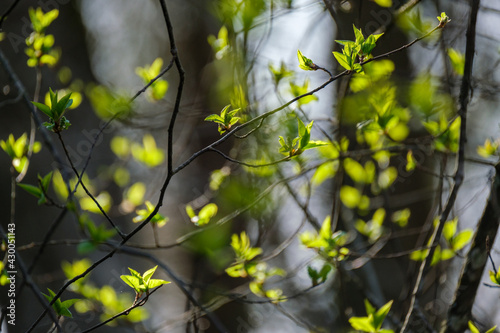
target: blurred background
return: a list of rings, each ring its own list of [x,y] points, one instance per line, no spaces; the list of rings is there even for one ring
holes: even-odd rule
[[[387,257],[424,245],[429,231],[421,228],[439,214],[451,186],[448,177],[455,169],[453,152],[435,154],[424,141],[419,163],[425,167],[405,174],[406,153],[392,155],[389,163],[401,171],[395,183],[371,201],[370,212],[383,206],[389,213],[409,208],[411,212],[406,234],[389,222],[385,234],[394,233],[376,258],[357,266],[356,256],[341,265],[326,282],[312,289],[306,266],[322,268],[313,251],[303,248],[295,233],[317,229],[327,215],[337,216],[336,228],[351,232],[350,249],[362,254],[374,244],[366,235],[355,235],[358,213],[338,203],[339,176],[316,184],[305,176],[273,189],[263,200],[256,201],[269,186],[292,175],[319,156],[308,152],[298,160],[255,170],[232,163],[213,151],[202,155],[171,179],[160,213],[169,219],[165,226],[147,226],[129,241],[126,248],[95,269],[85,280],[88,287],[65,292],[62,299],[87,297],[88,301],[75,303],[73,318],[65,318],[61,325],[65,332],[81,332],[133,304],[134,293],[120,278],[130,267],[140,272],[162,263],[153,277],[172,281],[171,271],[180,279],[182,286],[217,317],[230,332],[348,332],[348,316],[365,314],[363,300],[368,297],[378,308],[392,299],[396,303],[387,322],[392,329],[400,325],[407,308],[407,299],[419,264],[405,256]],[[329,80],[327,72],[299,70],[296,49],[334,74],[343,71],[331,53],[342,49],[334,40],[354,40],[353,24],[366,35],[384,33],[372,54],[383,54],[410,42],[439,24],[435,17],[445,11],[452,22],[428,38],[388,58],[393,65],[388,79],[396,89],[396,101],[414,117],[425,99],[448,115],[456,114],[461,75],[453,66],[449,49],[464,54],[469,1],[432,0],[414,1],[379,1],[345,0],[204,0],[168,0],[167,4],[186,80],[174,132],[173,168],[219,137],[215,124],[203,120],[231,103],[231,109],[242,108],[242,120],[252,119]],[[128,100],[147,83],[138,73],[160,58],[164,69],[172,59],[167,31],[159,1],[104,0],[84,1],[56,0],[25,1],[0,3],[0,14],[17,3],[2,25],[0,48],[30,96],[43,102],[50,88],[72,93],[79,105],[65,114],[72,126],[61,134],[76,169],[82,171],[88,160],[84,181],[118,228],[127,234],[138,225],[132,221],[148,200],[156,205],[166,174],[167,133],[180,79],[174,65],[163,77],[169,87],[159,99],[148,91],[128,104]],[[36,198],[18,187],[15,202],[16,243],[18,253],[28,267],[36,260],[30,275],[43,293],[49,288],[57,292],[69,276],[104,256],[119,239],[115,234],[106,244],[90,243],[88,224],[112,229],[107,220],[82,192],[75,193],[82,210],[79,215],[63,212],[56,206],[36,205]],[[479,14],[468,129],[466,176],[452,215],[459,218],[459,229],[474,229],[488,198],[493,167],[477,162],[476,148],[487,138],[498,138],[500,35],[498,30],[500,3],[494,0],[482,0]],[[363,122],[359,109],[364,97],[349,87],[351,76],[333,82],[302,103],[295,103],[265,121],[261,127],[245,139],[231,138],[216,148],[233,158],[259,164],[284,158],[279,153],[278,135],[293,135],[297,130],[297,117],[314,121],[313,140],[349,138],[351,151],[365,147],[357,141],[356,127]],[[172,283],[156,291],[144,306],[95,332],[218,332],[213,323],[188,301],[180,286]],[[270,282],[292,298],[276,305],[250,293],[247,279],[230,278],[224,271],[234,261],[230,235],[246,230],[254,246],[262,248],[269,265],[286,269],[287,276]],[[428,275],[418,312],[437,330],[451,302],[467,246],[452,259],[439,263]],[[44,13],[57,8],[59,15],[46,31],[54,36],[58,61],[52,66],[28,67],[25,41],[32,32],[28,8],[41,7]],[[5,68],[0,68],[0,140],[30,132],[30,112]],[[17,326],[2,327],[7,332],[25,332],[44,309],[17,275]],[[169,247],[182,236],[198,229],[185,209],[188,204],[197,212],[211,202],[218,206],[217,220],[239,210],[245,210],[221,226],[198,233],[180,245]],[[480,286],[472,315],[486,329],[498,323],[497,290]],[[4,229],[11,217],[11,158],[0,153],[0,210]],[[37,184],[37,174],[45,175],[56,168],[49,150],[45,147],[32,156],[23,184]],[[55,171],[49,193],[56,202],[63,203],[67,195],[61,175]],[[410,120],[409,140],[425,136],[425,129]],[[129,116],[115,119],[94,139],[113,114],[124,109]],[[53,326],[47,316],[33,331],[46,332]],[[40,245],[48,233],[51,240],[40,255]],[[56,148],[64,151],[55,134],[51,133]],[[398,13],[407,4],[416,6],[403,14]],[[0,300],[8,300],[2,286]],[[427,332],[415,325],[414,332]]]

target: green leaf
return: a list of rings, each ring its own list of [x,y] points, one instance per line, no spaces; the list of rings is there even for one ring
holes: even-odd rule
[[[360,203],[361,199],[361,193],[355,188],[347,185],[343,185],[340,191],[340,198],[343,204],[347,207],[352,209],[357,207]]]
[[[353,25],[353,28],[355,36],[356,41],[354,42],[357,44],[362,44],[365,40],[363,35],[361,29],[357,29],[355,25]]]
[[[32,185],[18,183],[19,188],[20,187],[27,192],[36,197],[39,198],[43,195],[43,193],[39,187],[36,187]]]
[[[416,167],[416,160],[414,159],[412,150],[409,150],[407,154],[407,158],[406,171],[411,171],[415,169]]]
[[[349,322],[354,329],[366,332],[375,332],[376,330],[372,323],[373,318],[371,314],[367,317],[350,317]]]
[[[480,333],[479,328],[478,330],[476,326],[475,326],[471,320],[469,320],[468,323],[469,328],[471,332],[472,333]]]
[[[198,215],[199,217],[198,225],[203,225],[208,224],[212,217],[213,217],[217,214],[218,208],[216,204],[212,203],[205,205],[200,211]]]
[[[150,279],[148,283],[148,289],[152,289],[157,287],[163,285],[171,283],[172,282],[160,279]]]
[[[485,332],[486,333],[493,333],[495,330],[497,326],[496,324],[495,326],[494,326]]]
[[[129,275],[121,275],[120,277],[123,281],[137,292],[140,292],[139,288],[140,284],[140,280],[138,277]]]
[[[490,269],[489,274],[490,280],[494,283],[498,285],[500,285],[500,271],[497,271],[496,275],[495,272],[491,270]]]
[[[61,98],[57,103],[58,104],[52,104],[52,108],[54,114],[55,112],[57,116],[57,118],[59,118],[64,114],[65,110],[71,106],[72,102],[73,102],[71,98],[72,92],[71,92]]]
[[[53,114],[51,109],[46,105],[41,103],[36,102],[32,102],[38,109],[48,116],[48,117],[53,118]]]
[[[374,0],[379,6],[384,7],[391,7],[392,5],[392,0]]]
[[[453,68],[454,72],[461,76],[463,76],[464,73],[465,55],[456,50],[452,48],[448,48],[447,51],[448,56],[450,60],[452,68]]]
[[[454,251],[458,251],[460,250],[468,244],[469,244],[473,236],[473,230],[471,229],[467,229],[465,230],[464,230],[454,237],[452,243],[452,247]]]
[[[338,52],[333,52],[333,54],[341,66],[347,70],[351,70],[353,69],[351,66],[352,60],[353,59],[344,54],[342,54]]]
[[[317,70],[317,66],[312,62],[312,60],[306,57],[302,54],[300,50],[297,50],[297,55],[299,62],[299,68],[300,68],[307,71]]]
[[[378,331],[380,329],[384,320],[391,308],[393,301],[391,300],[380,308],[374,315],[374,325]]]
[[[346,158],[344,161],[344,169],[345,171],[354,182],[359,183],[365,183],[367,180],[367,176],[364,167],[358,162],[350,158]]]
[[[203,120],[208,121],[210,121],[222,124],[224,124],[224,119],[218,115],[217,114],[213,114],[208,116]]]
[[[142,277],[143,277],[144,282],[147,284],[150,279],[155,272],[158,266],[156,266],[148,270],[144,273]]]

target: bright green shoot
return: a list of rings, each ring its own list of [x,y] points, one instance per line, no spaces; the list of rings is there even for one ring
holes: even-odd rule
[[[133,222],[136,223],[145,221],[154,211],[155,207],[150,201],[146,201],[145,204],[146,205],[146,209],[140,209],[136,211],[137,216],[133,218]],[[150,222],[155,224],[159,227],[163,226],[167,223],[169,219],[161,214],[160,213],[156,213],[152,218]]]
[[[191,222],[197,226],[202,226],[208,224],[213,217],[217,214],[218,209],[217,205],[213,203],[208,203],[210,204],[205,205],[199,212],[198,214],[195,213],[193,208],[189,205],[186,206],[186,212],[190,218]]]
[[[138,76],[141,77],[144,83],[148,84],[160,74],[163,63],[163,60],[160,58],[156,58],[150,66],[141,67],[137,67],[135,71]],[[165,95],[168,89],[168,82],[158,77],[150,86],[149,95],[153,101],[161,100]]]
[[[475,326],[473,322],[469,320],[468,323],[469,328],[471,332],[472,333],[481,333],[477,327]],[[497,326],[496,324],[495,326],[494,326],[486,331],[484,332],[487,333],[493,333],[495,330]]]
[[[323,146],[328,144],[322,141],[316,141],[310,140],[312,126],[314,125],[312,120],[307,126],[301,121],[303,120],[298,119],[298,136],[292,140],[289,137],[286,141],[283,136],[279,136],[279,142],[281,147],[279,150],[279,152],[290,157],[297,156],[301,154],[306,150]]]
[[[365,73],[360,63],[370,58],[372,50],[376,47],[376,41],[384,34],[371,35],[365,39],[360,28],[359,30],[353,25],[356,41],[338,40],[335,41],[343,46],[342,53],[336,52],[332,52],[341,66],[350,71],[354,71],[358,73]],[[359,59],[358,64],[356,61]]]
[[[64,116],[67,109],[72,105],[73,101],[71,98],[71,92],[59,99],[57,91],[54,93],[49,87],[51,106],[36,102],[32,102],[37,108],[49,117],[49,122],[45,122],[44,125],[46,128],[56,133],[66,129],[71,125],[69,121]]]
[[[228,111],[231,105],[229,104],[224,107],[219,115],[215,114],[210,115],[205,118],[205,121],[211,121],[216,123],[219,125],[218,130],[221,135],[227,131],[240,120],[240,117],[233,116],[241,109],[237,109]]]
[[[165,284],[169,284],[171,282],[160,279],[151,279],[152,276],[155,272],[158,266],[156,266],[141,274],[136,271],[130,268],[128,268],[132,275],[120,275],[121,279],[131,287],[136,293],[137,297],[140,297],[144,293],[149,294],[150,290]]]
[[[53,309],[54,309],[58,316],[63,316],[71,318],[73,317],[71,312],[69,310],[70,307],[75,303],[79,301],[79,299],[71,299],[64,301],[62,301],[58,298],[52,305]],[[49,292],[49,295],[42,293],[43,297],[44,296],[50,303],[56,295],[51,289],[47,288]]]
[[[318,69],[318,65],[314,64],[312,60],[306,57],[302,54],[300,50],[297,50],[297,55],[299,62],[299,67],[303,70],[310,71],[314,71]]]
[[[18,186],[25,190],[25,191],[38,198],[38,205],[41,205],[46,203],[47,201],[46,194],[48,190],[48,187],[51,181],[52,177],[52,172],[49,173],[43,177],[39,175],[38,176],[38,186],[35,186],[27,184],[23,184],[19,183]]]
[[[26,168],[28,163],[28,159],[27,154],[28,154],[29,146],[28,137],[26,133],[24,133],[17,139],[15,139],[13,134],[10,134],[7,140],[0,140],[0,146],[9,156],[12,160],[12,165],[17,172],[20,173]],[[34,142],[33,147],[33,153],[36,153],[40,151],[42,146],[40,142]]]
[[[393,302],[392,300],[387,303],[377,310],[371,305],[369,301],[365,299],[365,304],[367,316],[363,317],[350,317],[349,321],[352,327],[357,330],[364,332],[373,333],[393,333],[393,330],[385,329],[381,328],[384,321],[391,307]]]
[[[332,232],[331,227],[331,220],[330,216],[327,216],[324,221],[320,230],[318,233],[307,231],[299,235],[299,238],[302,244],[308,248],[316,250],[320,256],[329,262],[333,259],[335,261],[340,261],[345,259],[349,252],[349,250],[343,245],[346,245],[348,240],[347,234],[342,231]]]

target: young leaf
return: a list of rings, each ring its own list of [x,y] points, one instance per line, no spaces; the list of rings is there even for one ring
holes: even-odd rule
[[[51,109],[46,105],[41,103],[36,102],[32,102],[38,109],[48,116],[48,117],[53,118],[53,114]]]
[[[297,55],[299,62],[299,67],[304,70],[308,71],[317,70],[318,68],[312,61],[312,60],[306,57],[302,54],[300,50],[297,50]]]
[[[347,70],[352,70],[351,64],[353,59],[344,54],[342,54],[338,52],[333,52],[333,54],[341,66]]]

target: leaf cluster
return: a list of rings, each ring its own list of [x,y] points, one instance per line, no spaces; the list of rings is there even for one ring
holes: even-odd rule
[[[131,274],[132,275],[121,275],[120,278],[128,285],[133,288],[136,293],[139,297],[145,292],[148,296],[151,289],[158,287],[165,284],[171,283],[162,279],[151,279],[152,276],[155,272],[158,266],[156,266],[141,274],[136,271],[130,268],[128,268]]]
[[[27,192],[34,196],[38,198],[38,205],[46,204],[47,200],[46,193],[48,192],[48,188],[51,182],[52,176],[52,172],[51,172],[46,175],[42,177],[38,173],[38,186],[35,186],[27,184],[22,184],[20,183],[17,185]]]
[[[44,125],[46,128],[56,133],[58,133],[63,130],[67,129],[71,124],[64,116],[67,109],[72,105],[73,101],[71,98],[71,92],[67,94],[59,99],[57,90],[54,94],[51,88],[49,88],[50,98],[50,106],[48,105],[36,102],[32,102],[37,108],[49,117],[49,122],[45,122]]]
[[[61,301],[59,297],[52,305],[53,309],[54,309],[58,316],[63,316],[71,318],[73,317],[72,313],[69,310],[70,307],[77,302],[81,300],[77,299],[70,299],[65,301]],[[49,292],[49,295],[42,293],[42,294],[50,303],[52,300],[56,295],[51,289],[47,288]]]
[[[196,225],[197,226],[202,226],[208,224],[213,217],[217,214],[218,209],[217,205],[213,203],[209,203],[202,208],[201,209],[197,215],[194,211],[194,210],[191,205],[187,205],[186,208],[186,212],[190,219],[192,223]]]
[[[364,332],[373,333],[393,333],[393,330],[385,329],[381,328],[384,321],[391,308],[393,302],[392,300],[387,303],[377,310],[371,305],[369,301],[365,299],[365,305],[367,316],[363,317],[350,317],[349,322],[354,329]]]
[[[137,67],[135,71],[138,76],[142,78],[142,79],[145,84],[149,84],[153,79],[157,78],[151,85],[148,89],[151,88],[148,92],[151,99],[155,101],[162,99],[165,95],[168,89],[168,82],[161,78],[156,77],[160,74],[163,64],[163,58],[156,58],[150,66]]]
[[[234,110],[228,111],[231,105],[229,104],[224,107],[219,115],[215,114],[210,115],[205,118],[205,121],[210,121],[218,124],[218,130],[221,135],[227,131],[241,119],[240,117],[235,117],[235,114],[240,110],[239,108]]]
[[[336,42],[343,46],[342,53],[337,52],[333,52],[333,54],[341,66],[350,71],[354,71],[358,73],[365,73],[360,63],[368,59],[371,55],[372,50],[376,47],[376,42],[383,34],[371,35],[365,39],[360,28],[359,30],[353,25],[355,37],[355,41],[341,40],[336,40]],[[359,60],[359,62],[355,61]]]
[[[313,124],[313,120],[306,126],[298,117],[298,136],[291,140],[290,138],[284,139],[283,136],[279,136],[279,140],[280,146],[279,152],[290,157],[290,158],[302,154],[306,150],[323,146],[328,144],[322,141],[315,141],[311,140],[311,131]]]
[[[25,51],[29,58],[27,62],[29,67],[34,67],[46,64],[50,66],[54,66],[60,58],[60,51],[53,48],[55,40],[53,35],[49,34],[46,36],[45,31],[58,16],[59,12],[56,8],[44,14],[41,8],[34,9],[30,7],[29,12],[30,19],[34,31],[30,34],[26,40],[27,49]]]
[[[328,215],[323,222],[319,233],[308,231],[301,233],[299,236],[301,243],[308,248],[315,249],[322,258],[329,262],[336,262],[344,260],[349,253],[349,251],[345,246],[348,242],[348,235],[343,231],[332,232],[331,227],[331,219]]]
[[[29,149],[28,135],[24,133],[17,139],[15,139],[13,134],[10,134],[7,140],[0,140],[0,146],[9,156],[12,160],[12,165],[17,172],[21,173],[26,166],[28,162],[27,154]],[[33,153],[38,153],[42,147],[40,142],[35,141],[33,145]]]

